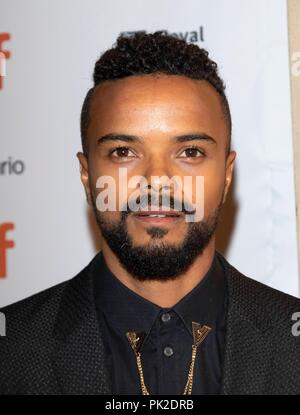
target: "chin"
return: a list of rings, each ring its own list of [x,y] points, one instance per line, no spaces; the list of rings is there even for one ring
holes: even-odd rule
[[[173,238],[171,238],[167,235],[160,237],[152,237],[148,235],[147,235],[141,240],[135,241],[133,238],[133,243],[135,247],[144,247],[168,245],[173,247],[178,246],[183,243],[182,237],[181,239]]]

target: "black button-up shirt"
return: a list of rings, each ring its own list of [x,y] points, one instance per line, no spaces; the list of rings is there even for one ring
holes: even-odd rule
[[[109,269],[101,252],[99,264],[94,273],[96,303],[100,326],[103,333],[108,365],[112,378],[112,388],[113,394],[124,394],[137,395],[142,394],[135,355],[126,336],[126,332],[133,331],[146,333],[141,350],[141,358],[145,383],[150,395],[182,395],[186,382],[192,355],[193,336],[192,331],[192,322],[209,325],[212,329],[204,341],[198,348],[194,371],[194,377],[192,394],[220,394],[225,337],[226,293],[225,273],[217,251],[210,269],[201,281],[173,307],[163,308],[143,298],[124,285]]]

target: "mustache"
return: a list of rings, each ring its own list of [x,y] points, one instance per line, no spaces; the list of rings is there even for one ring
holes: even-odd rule
[[[176,199],[171,195],[165,196],[155,193],[150,194],[143,194],[137,198],[134,199],[135,204],[139,206],[138,211],[142,209],[150,208],[152,204],[162,210],[165,208],[167,210],[174,210],[182,213],[191,215],[195,214],[196,210],[192,204],[189,201]],[[122,205],[122,215],[128,215],[132,213],[136,213],[137,211],[131,209],[130,204],[130,198]]]

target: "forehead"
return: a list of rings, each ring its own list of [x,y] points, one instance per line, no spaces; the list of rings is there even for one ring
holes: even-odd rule
[[[161,75],[150,75],[132,76],[121,79],[103,82],[96,87],[92,100],[90,110],[90,131],[112,132],[110,128],[124,130],[118,132],[137,133],[146,133],[149,129],[167,133],[179,129],[186,130],[201,129],[205,132],[215,135],[226,135],[226,125],[219,95],[207,81],[191,79],[180,75]],[[132,131],[124,131],[126,129]]]

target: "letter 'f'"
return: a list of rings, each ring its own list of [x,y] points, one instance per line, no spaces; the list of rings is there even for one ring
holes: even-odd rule
[[[5,70],[6,64],[6,60],[10,58],[11,56],[10,52],[8,50],[4,50],[2,44],[3,46],[3,43],[10,40],[10,34],[8,33],[0,33],[0,77],[0,91],[3,87],[3,76],[2,71],[4,67]]]
[[[15,244],[13,240],[8,240],[6,239],[6,235],[8,231],[14,230],[14,224],[12,223],[5,223],[1,225],[0,226],[0,278],[2,277],[6,277],[6,253],[7,249],[14,248]]]

